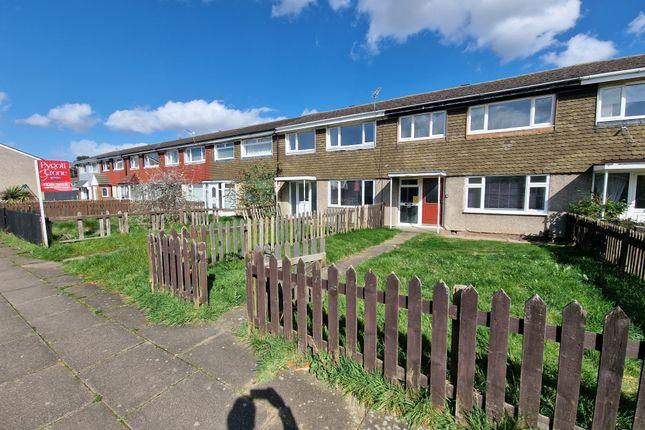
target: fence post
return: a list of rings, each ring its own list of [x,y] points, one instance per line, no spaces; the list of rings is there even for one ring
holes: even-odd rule
[[[83,240],[84,238],[84,223],[83,221],[81,212],[77,212],[77,222],[78,236],[79,240]]]
[[[106,236],[111,236],[111,225],[110,212],[108,211],[106,211],[105,227],[106,229]]]
[[[543,364],[546,320],[546,305],[538,295],[534,296],[526,302],[525,309],[522,360],[520,375],[519,415],[525,426],[537,427],[542,383]]]
[[[504,405],[506,382],[506,376],[510,314],[510,299],[502,289],[493,294],[492,303],[489,348],[487,372],[486,397],[486,412],[489,419],[498,420],[502,418],[504,414]]]
[[[457,370],[456,391],[455,414],[458,419],[464,419],[466,413],[469,413],[474,408],[474,382],[476,358],[476,334],[478,311],[478,292],[471,286],[459,291],[460,298],[459,315],[459,330],[458,349],[456,352],[458,365]]]
[[[449,318],[450,292],[445,283],[440,282],[435,285],[433,292],[432,307],[432,327],[430,369],[430,381],[431,399],[433,407],[444,410],[446,398],[446,380],[447,358],[448,322]]]
[[[395,381],[397,376],[399,340],[398,333],[399,307],[399,278],[393,273],[388,276],[386,285],[385,298],[385,340],[384,363],[384,376],[391,381]]]
[[[307,293],[305,265],[302,259],[300,259],[297,264],[297,321],[298,343],[299,352],[305,353],[307,350],[307,300]]]
[[[292,340],[293,322],[292,278],[291,273],[291,262],[287,254],[285,255],[282,262],[282,282],[283,304],[283,328],[285,337],[289,340]]]
[[[414,276],[409,282],[408,289],[408,321],[407,338],[406,361],[406,386],[409,388],[419,388],[419,378],[421,370],[422,344],[422,334],[421,330],[422,312],[422,300],[421,283],[418,277]]]
[[[374,273],[370,270],[365,276],[364,299],[364,304],[365,308],[364,315],[364,367],[369,372],[374,371],[376,367],[377,341],[377,329],[376,325],[377,321],[377,279]]]
[[[125,234],[129,234],[129,217],[128,212],[124,212],[124,232]]]
[[[338,270],[333,264],[328,270],[328,310],[328,351],[335,361],[339,355],[339,326],[338,303]]]
[[[256,318],[255,311],[256,307],[255,302],[255,290],[253,287],[253,273],[254,265],[253,260],[250,254],[246,254],[244,255],[246,270],[246,280],[247,302],[247,312],[248,330],[255,326]]]
[[[100,237],[104,237],[105,235],[105,223],[103,215],[99,215],[99,231]]]

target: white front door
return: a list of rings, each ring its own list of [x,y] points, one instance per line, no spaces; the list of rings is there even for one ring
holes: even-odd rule
[[[630,203],[626,216],[634,221],[641,222],[645,221],[645,174],[637,174],[633,173],[630,175],[629,192],[628,200]]]
[[[420,194],[419,179],[400,179],[399,208],[399,224],[419,225],[420,220]]]
[[[289,195],[291,206],[291,211],[292,215],[298,215],[310,213],[312,212],[312,181],[294,181],[289,183]]]
[[[216,182],[214,183],[207,183],[207,204],[209,209],[215,209],[234,210],[236,199],[234,189],[234,183],[230,182]]]

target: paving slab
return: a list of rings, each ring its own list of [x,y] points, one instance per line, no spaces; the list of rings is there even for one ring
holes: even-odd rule
[[[170,352],[178,354],[220,333],[220,329],[215,324],[193,324],[195,325],[175,326],[151,326],[140,331],[139,334],[149,339],[154,343],[160,346]]]
[[[98,291],[94,294],[80,299],[80,301],[94,308],[104,310],[124,305],[124,301],[118,294],[110,292],[102,291]]]
[[[77,285],[69,287],[64,289],[65,292],[74,296],[77,298],[81,298],[90,296],[96,293],[102,289],[96,285],[92,284],[80,284],[82,285]]]
[[[162,428],[187,429],[195,428],[204,429],[244,429],[263,428],[268,415],[266,409],[256,406],[246,397],[238,397],[228,388],[219,382],[199,372],[178,383],[138,410],[127,416],[126,420],[131,427],[137,429],[149,429],[154,430]]]
[[[312,375],[303,371],[290,371],[282,374],[272,381],[251,388],[251,395],[257,390],[273,390],[278,397],[285,403],[283,408],[288,408],[299,429],[334,429],[357,428],[363,419],[362,411],[337,392],[323,385]],[[274,424],[271,428],[277,429],[282,428],[280,422]]]
[[[235,388],[239,389],[251,383],[256,365],[256,357],[249,347],[230,334],[224,333],[188,351],[180,356],[194,365],[203,369],[218,379]]]
[[[52,286],[58,288],[63,288],[75,285],[84,281],[81,278],[75,275],[64,275],[59,277],[51,278],[47,278],[47,283]]]
[[[395,417],[383,414],[373,410],[369,410],[359,428],[359,430],[407,430],[411,428],[403,421]]]
[[[15,290],[2,293],[6,300],[13,304],[15,306],[34,300],[40,299],[61,294],[60,292],[42,283],[40,283],[31,287]]]
[[[101,402],[97,402],[87,406],[82,409],[51,424],[45,427],[46,430],[87,430],[91,429],[110,430],[124,430],[126,428],[110,410]]]
[[[42,262],[42,260],[31,257],[27,255],[21,254],[16,254],[12,256],[10,256],[10,258],[14,264],[19,265],[36,264]]]
[[[70,336],[74,336],[79,332],[89,327],[99,324],[104,323],[106,320],[93,314],[89,309],[83,308],[78,309],[74,308],[66,311],[34,319],[30,321],[32,325],[47,341],[52,342]]]
[[[112,320],[132,330],[139,331],[149,326],[145,314],[140,310],[130,305],[126,305],[121,307],[113,308],[106,310],[104,314],[107,318]]]
[[[103,361],[81,373],[81,378],[103,396],[103,400],[114,410],[121,415],[125,412],[133,409],[160,393],[168,387],[194,372],[192,367],[168,353],[149,343],[145,343],[107,360]]]
[[[33,330],[15,311],[12,317],[5,318],[0,321],[0,346],[17,339],[35,335]]]
[[[30,336],[28,337],[16,339],[11,342],[4,344],[0,349],[0,384],[23,376],[34,371],[53,365],[59,360],[55,353],[37,336]]]
[[[36,285],[42,285],[42,280],[33,275],[32,275],[24,271],[15,274],[15,277],[7,278],[3,276],[0,284],[0,293],[26,288],[32,287]],[[13,276],[14,272],[9,273]]]
[[[66,274],[63,269],[61,264],[57,262],[49,261],[37,260],[37,262],[27,264],[23,264],[20,266],[37,276],[43,279],[46,278],[52,278],[65,275]]]
[[[32,321],[47,316],[73,310],[87,310],[82,305],[70,298],[59,294],[32,301],[26,302],[21,304],[15,305],[16,310],[27,320]]]
[[[145,341],[140,337],[135,335],[122,327],[110,322],[106,322],[88,328],[75,333],[73,336],[69,336],[51,343],[51,347],[55,350],[68,365],[78,371],[109,357],[113,356],[121,351],[139,344]]]
[[[9,429],[32,429],[46,424],[69,413],[78,409],[92,401],[94,396],[67,368],[60,364],[52,366],[18,379],[0,385],[0,417],[2,417],[2,427]]]
[[[0,320],[7,318],[10,318],[16,316],[17,314],[13,307],[0,295]]]

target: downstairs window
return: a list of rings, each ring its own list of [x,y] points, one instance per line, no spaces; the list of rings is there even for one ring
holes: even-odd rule
[[[472,177],[466,178],[466,185],[465,212],[515,213],[532,213],[543,214],[547,212],[548,194],[548,175],[532,175],[530,176],[504,176]]]

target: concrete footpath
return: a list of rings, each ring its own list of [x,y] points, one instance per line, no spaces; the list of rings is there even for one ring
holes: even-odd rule
[[[198,428],[217,429],[364,429],[403,428],[396,421],[362,409],[351,400],[328,388],[304,371],[287,372],[269,383],[258,385],[253,382],[255,355],[231,333],[243,322],[241,310],[234,310],[215,324],[174,327],[148,325],[142,312],[123,301],[119,296],[64,273],[59,264],[31,259],[17,254],[14,249],[0,245],[0,428],[15,429],[194,429]]]

